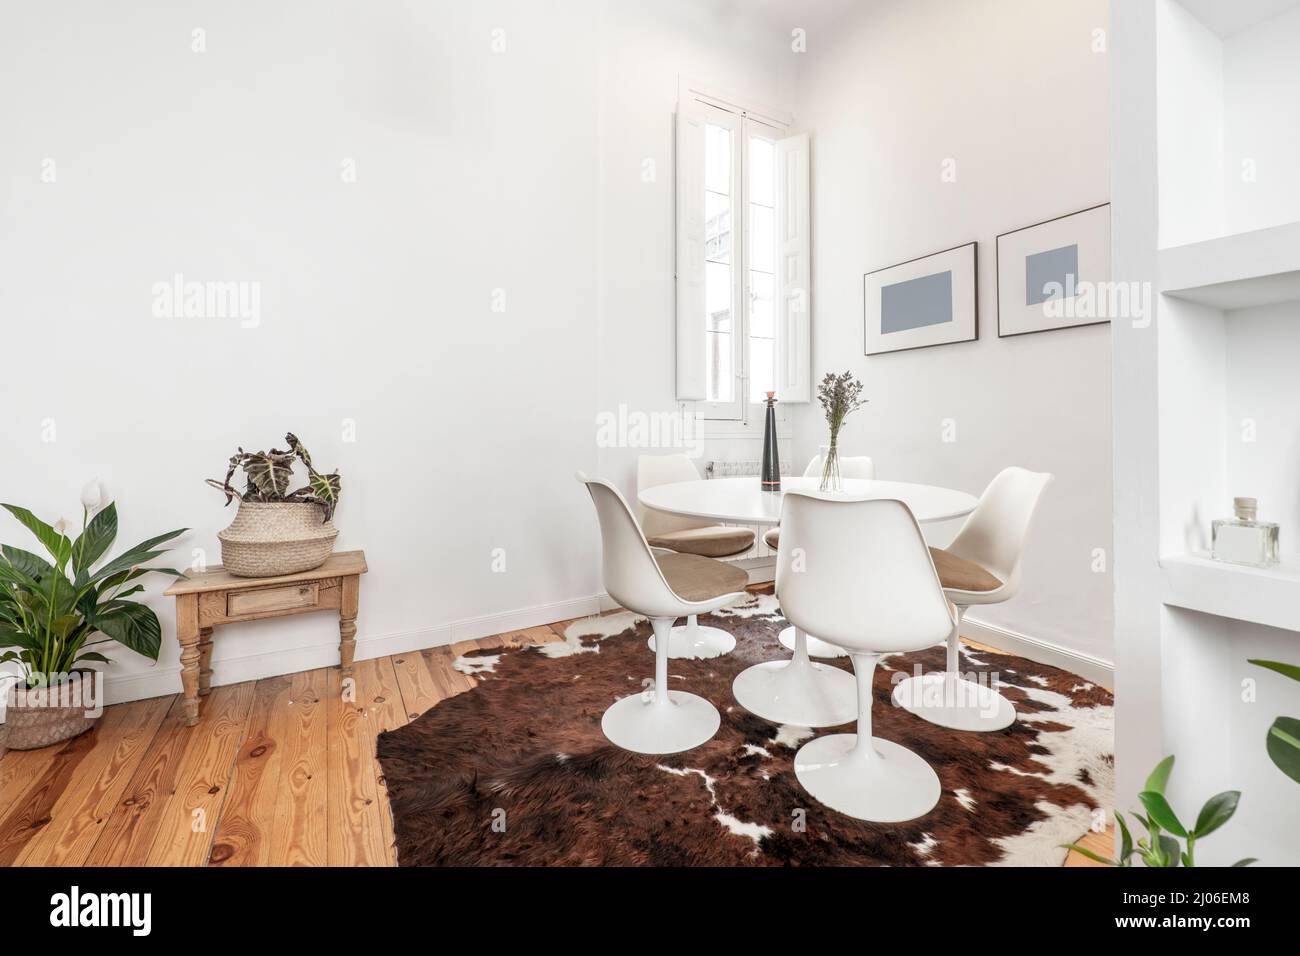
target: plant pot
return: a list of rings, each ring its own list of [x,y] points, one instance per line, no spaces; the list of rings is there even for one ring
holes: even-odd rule
[[[217,535],[221,541],[223,565],[231,574],[242,577],[271,577],[314,569],[324,563],[332,552],[338,532],[330,521],[322,521],[323,512],[318,504],[300,502],[241,502],[234,521]]]
[[[11,687],[8,692],[5,723],[3,729],[5,739],[0,749],[29,750],[41,748],[73,738],[92,729],[99,715],[87,716],[87,711],[100,711],[102,704],[97,695],[93,671],[80,671],[70,674],[64,681],[45,688],[35,689]]]

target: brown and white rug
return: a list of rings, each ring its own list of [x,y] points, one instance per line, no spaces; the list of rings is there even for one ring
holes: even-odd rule
[[[700,621],[732,631],[738,643],[733,653],[713,660],[669,661],[672,686],[704,696],[721,710],[721,728],[712,741],[685,753],[659,757],[630,754],[611,745],[599,729],[602,712],[616,699],[639,690],[653,670],[648,621],[625,612],[575,622],[561,643],[467,654],[455,666],[481,679],[478,687],[442,702],[401,729],[380,735],[377,749],[391,798],[400,865],[640,865],[685,866],[852,865],[1060,865],[1067,853],[1057,845],[1079,838],[1092,824],[1094,808],[1113,805],[1112,697],[1107,691],[1063,670],[1015,657],[963,650],[963,671],[997,672],[1020,716],[1006,731],[987,734],[940,729],[889,703],[896,672],[943,667],[943,647],[882,659],[875,680],[874,734],[915,750],[937,770],[944,791],[934,811],[912,822],[883,825],[854,820],[820,805],[799,786],[793,771],[793,754],[814,732],[764,721],[738,705],[730,692],[735,675],[755,662],[789,656],[775,638],[785,624],[773,595],[762,594]]]

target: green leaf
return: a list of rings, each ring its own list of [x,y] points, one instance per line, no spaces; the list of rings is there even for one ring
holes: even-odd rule
[[[182,534],[189,529],[180,529],[152,538],[108,562],[91,575],[84,583],[97,583],[109,579],[120,572],[132,570],[166,553],[167,549],[159,550],[147,550],[153,545]]]
[[[140,568],[128,568],[113,574],[99,582],[100,592],[108,592],[124,583],[134,580],[148,573],[159,573],[168,574],[177,577],[185,577],[183,573],[174,569],[154,567]]]
[[[14,505],[4,504],[0,506],[5,508],[37,537],[53,557],[55,567],[62,568],[67,562],[71,553],[72,543],[67,537],[59,533],[50,525],[39,519],[27,509]]]
[[[1300,666],[1280,662],[1257,659],[1249,659],[1248,663],[1269,669],[1288,677],[1293,680],[1300,681]]]
[[[249,483],[256,489],[257,493],[273,500],[281,498],[285,495],[292,477],[292,466],[294,458],[292,454],[273,449],[268,453],[255,453],[246,455],[243,461],[243,469],[248,478]]]
[[[313,467],[311,457],[308,451],[294,434],[290,432],[286,434],[285,439],[290,449],[294,452],[307,468],[311,469]]]
[[[1181,848],[1178,840],[1171,836],[1163,835],[1160,838],[1161,851],[1163,858],[1163,867],[1175,868],[1179,865],[1181,852]]]
[[[75,541],[72,548],[73,570],[78,574],[94,565],[103,555],[115,539],[118,528],[118,520],[115,503],[111,502],[92,518],[86,529]]]
[[[112,663],[110,659],[98,652],[85,652],[77,657],[77,663],[88,661],[103,663]]]
[[[1281,771],[1296,782],[1300,782],[1300,719],[1289,717],[1278,717],[1269,729],[1266,741],[1266,749],[1269,757]]]
[[[1160,762],[1151,773],[1147,779],[1144,787],[1144,791],[1163,794],[1172,770],[1175,759],[1174,755],[1169,755]]]
[[[1230,866],[1233,868],[1249,866],[1254,863],[1258,862],[1257,858],[1244,858],[1237,861]]]
[[[324,512],[323,522],[330,520],[337,506],[341,489],[340,478],[337,472],[327,475],[323,475],[312,469],[309,474],[309,483],[312,491],[317,499],[321,502]]]
[[[1126,822],[1122,814],[1116,811],[1115,817],[1121,832],[1121,846],[1120,859],[1124,860],[1129,858],[1133,851],[1133,842],[1131,834]]]
[[[70,633],[81,623],[82,619],[80,615],[75,613],[61,616],[51,621],[48,630],[61,641],[66,641]]]
[[[1185,838],[1188,834],[1162,793],[1154,791],[1144,791],[1139,794],[1139,798],[1155,823],[1176,836]],[[1162,844],[1166,838],[1162,836],[1161,840]]]
[[[121,607],[114,607],[103,613],[97,613],[90,622],[93,627],[129,649],[153,661],[157,660],[161,642],[161,630],[157,617],[151,609],[144,605],[126,602]]]
[[[34,636],[22,631],[5,628],[0,628],[0,647],[8,647],[15,646],[33,652],[40,652],[43,648],[42,642]]]
[[[1109,866],[1119,866],[1120,862],[1106,858],[1080,845],[1071,843],[1057,845],[1078,853],[1096,862]]]
[[[1216,795],[1208,800],[1200,811],[1193,832],[1194,838],[1199,839],[1215,831],[1228,821],[1236,811],[1241,795],[1239,791],[1227,791]]]
[[[54,567],[46,561],[38,556],[22,549],[3,544],[0,548],[0,554],[5,559],[3,563],[33,581],[38,581],[44,578],[52,576],[57,573]]]

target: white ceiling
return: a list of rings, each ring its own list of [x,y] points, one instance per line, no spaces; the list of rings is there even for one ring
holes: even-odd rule
[[[1179,0],[1184,7],[1221,38],[1225,38],[1296,7],[1300,5],[1300,0]]]

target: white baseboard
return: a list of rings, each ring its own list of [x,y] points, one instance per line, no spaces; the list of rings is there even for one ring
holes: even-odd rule
[[[1114,663],[1109,661],[995,625],[981,622],[968,616],[962,619],[962,632],[965,637],[1036,662],[1054,666],[1078,675],[1105,688],[1114,688]]]
[[[531,607],[409,631],[357,638],[355,660],[364,660],[459,642],[600,613],[619,607],[606,593]],[[1113,663],[999,626],[984,623],[967,616],[963,621],[963,636],[1034,661],[1065,669],[1108,688],[1114,686]],[[336,665],[338,661],[338,643],[330,642],[213,661],[213,687]],[[176,693],[181,691],[180,670],[176,665],[134,674],[108,675],[104,685],[107,703],[111,704]],[[755,559],[755,566],[746,568],[753,584],[771,581],[773,568],[770,560]]]
[[[358,637],[354,660],[364,660],[459,642],[595,614],[602,609],[601,596],[593,595],[415,630],[368,637]],[[229,659],[213,659],[213,687],[336,665],[339,660],[338,642],[333,641],[301,647],[276,650]],[[181,692],[180,667],[173,665],[135,674],[107,675],[105,682],[106,703],[113,704]]]

